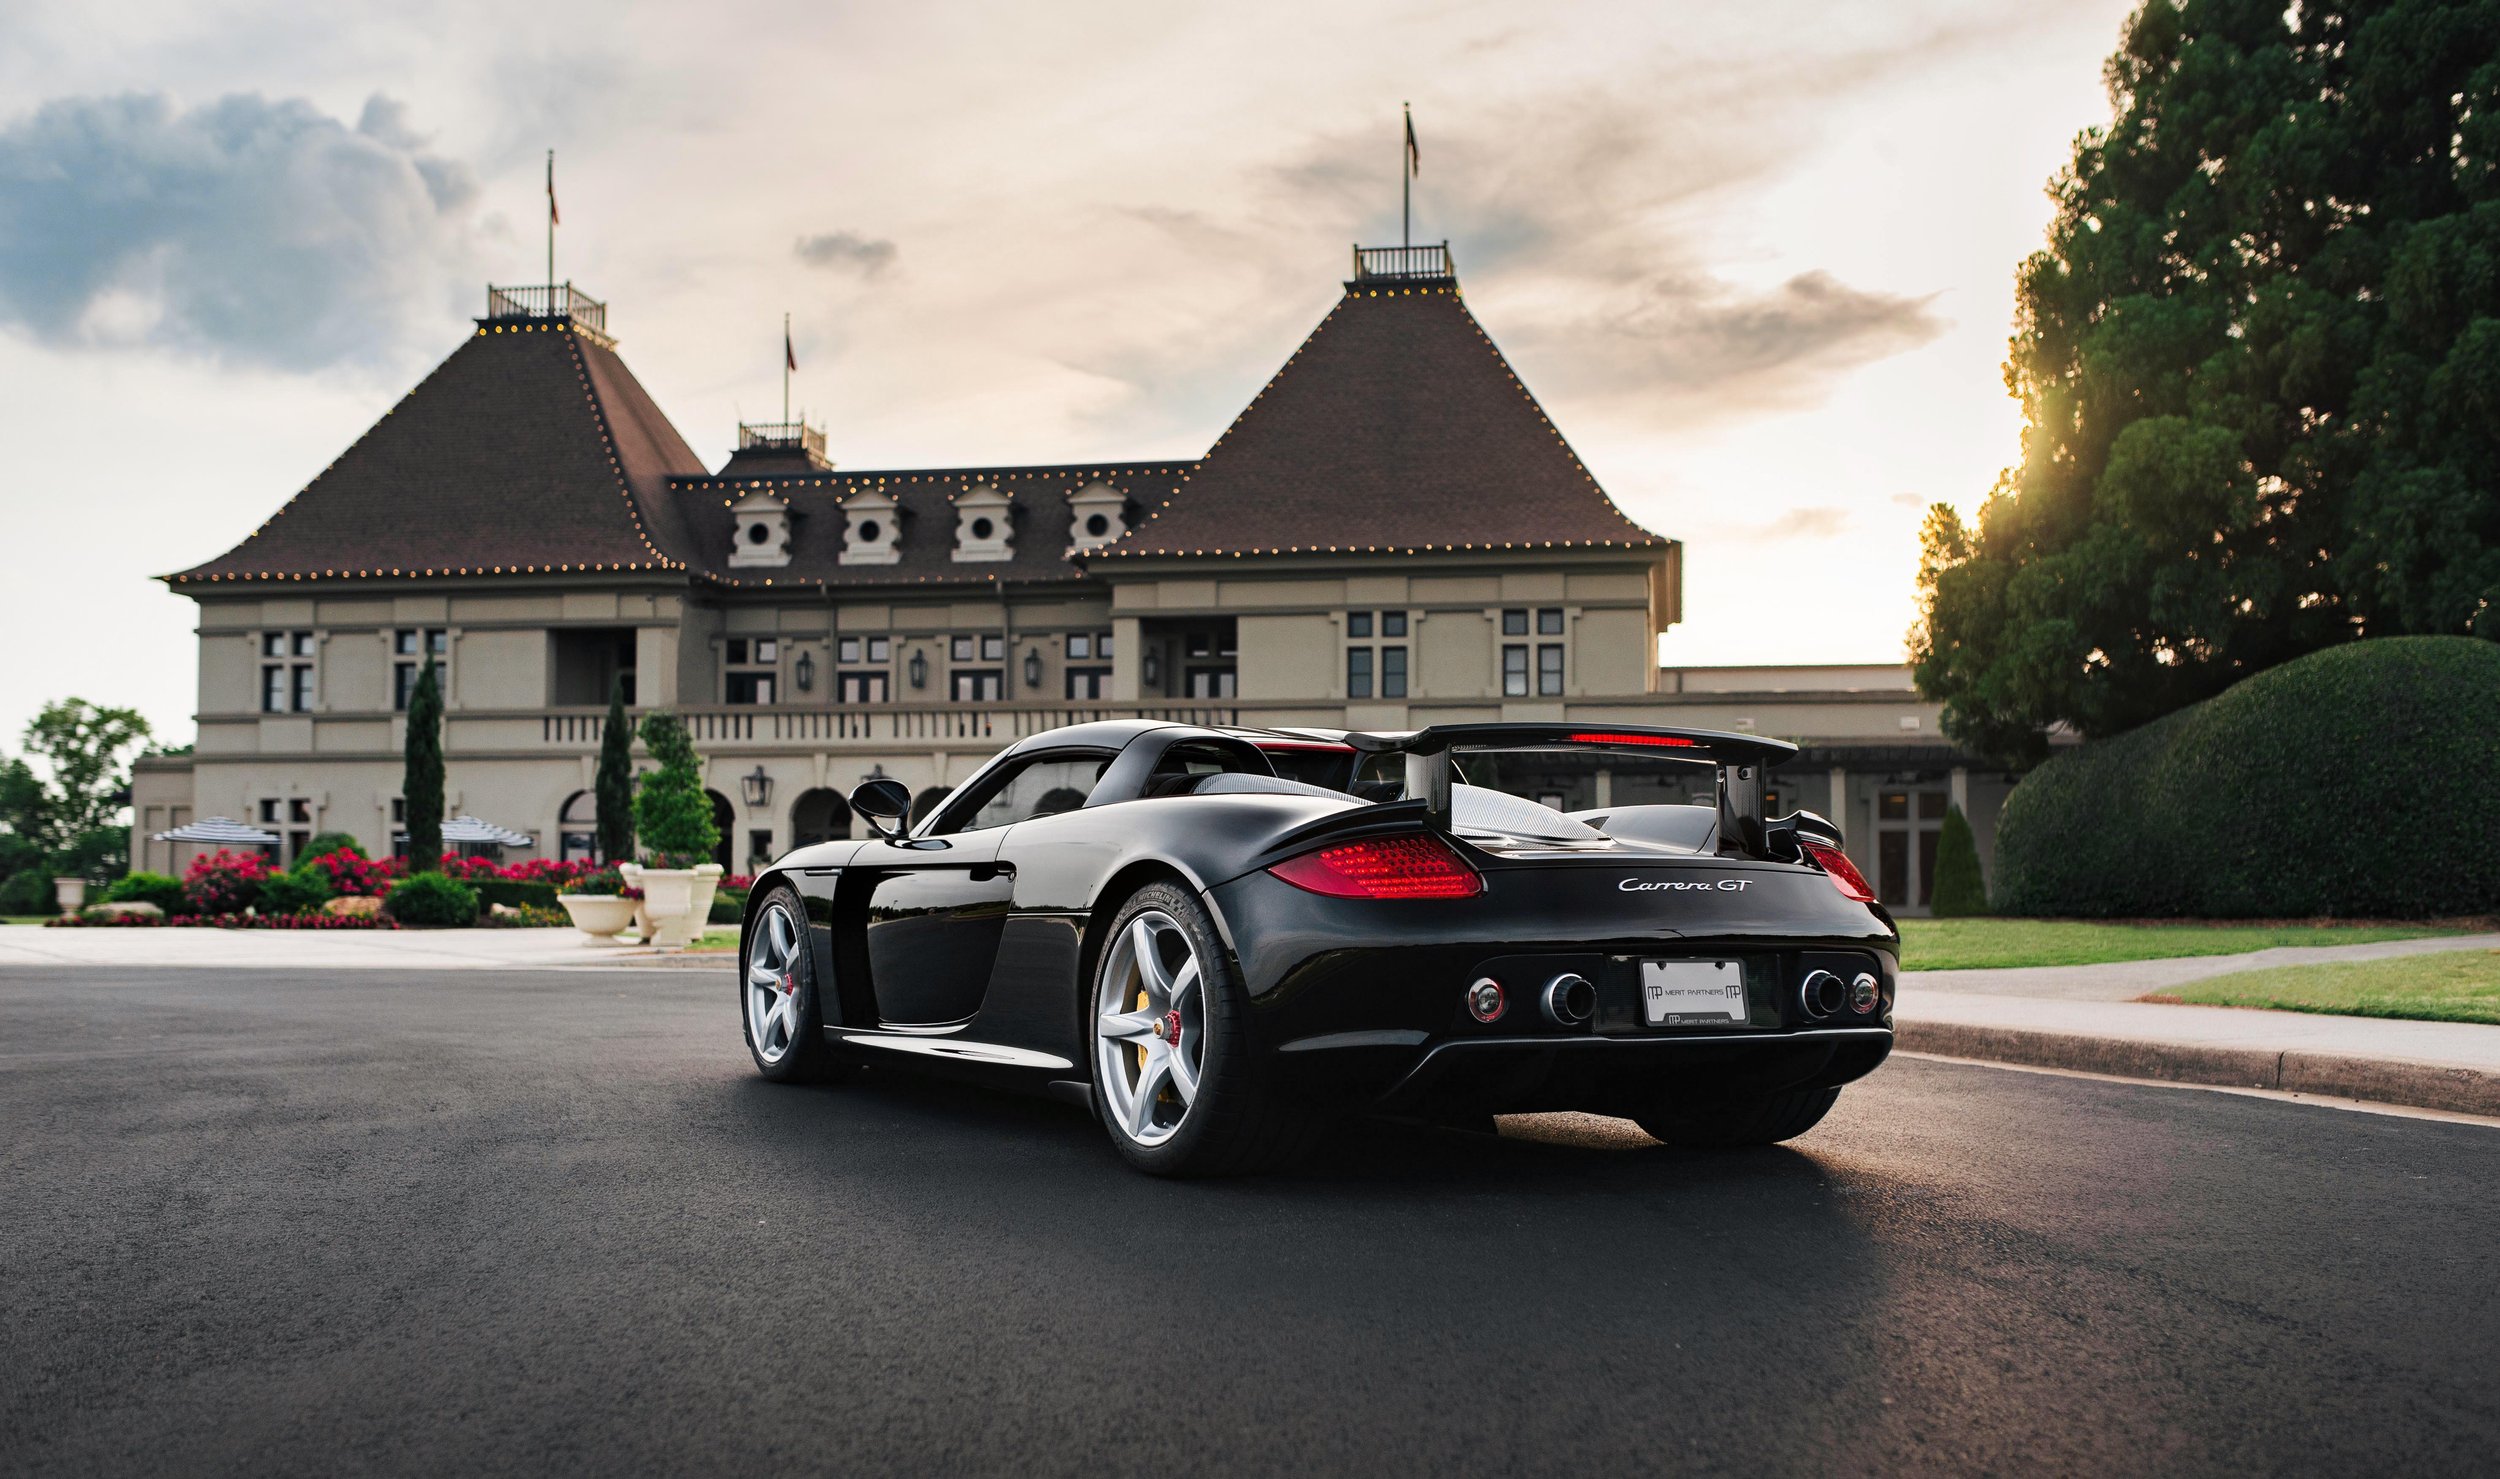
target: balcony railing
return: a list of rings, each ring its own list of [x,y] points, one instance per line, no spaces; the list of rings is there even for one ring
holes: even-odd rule
[[[1243,709],[1235,703],[1153,703],[1123,704],[884,705],[829,709],[720,706],[679,710],[691,736],[699,745],[810,744],[841,742],[937,742],[961,740],[1006,742],[1069,725],[1119,718],[1153,718],[1176,723],[1227,725],[1243,723]],[[585,709],[541,714],[542,742],[555,747],[597,746],[603,733],[604,710]]]
[[[488,286],[487,320],[523,319],[568,319],[605,336],[605,304],[579,291],[569,282],[547,285]]]
[[[827,444],[825,430],[800,421],[777,423],[738,423],[738,450],[794,448],[821,459],[825,456]]]
[[[1455,278],[1454,266],[1448,242],[1438,244],[1413,246],[1354,248],[1354,277],[1357,282],[1443,280]]]

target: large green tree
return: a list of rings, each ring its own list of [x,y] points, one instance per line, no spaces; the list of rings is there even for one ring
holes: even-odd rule
[[[407,708],[402,795],[410,872],[438,871],[442,856],[441,832],[445,803],[445,774],[441,743],[442,702],[436,666],[430,654],[411,694]]]
[[[1925,525],[1921,620],[1911,639],[1921,688],[1946,702],[1946,727],[1960,742],[2016,762],[2037,758],[2052,724],[2097,736],[2128,729],[2298,654],[2362,636],[2451,632],[2500,639],[2500,0],[2145,0],[2105,69],[2115,120],[2079,139],[2073,163],[2056,179],[2049,244],[2022,267],[2006,381],[2025,411],[2022,453],[1969,525],[1939,504]]]
[[[702,761],[682,720],[667,711],[653,712],[641,722],[640,733],[658,768],[640,777],[635,802],[636,829],[650,865],[662,868],[693,867],[711,860],[720,835],[702,778]]]

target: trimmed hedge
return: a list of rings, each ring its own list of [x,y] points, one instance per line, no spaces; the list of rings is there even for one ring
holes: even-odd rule
[[[1998,825],[1995,909],[2004,914],[2100,917],[2436,917],[2487,913],[2500,906],[2500,646],[2463,637],[2405,637],[2358,642],[2310,654],[2244,680],[2221,694],[2123,734],[2057,756],[2031,772],[2010,795]]]
[[[256,907],[263,914],[292,915],[317,913],[333,894],[328,875],[316,869],[276,873],[262,883]]]
[[[558,909],[557,899],[560,890],[551,883],[489,878],[465,880],[477,894],[482,908],[498,904],[516,908]]]
[[[750,890],[720,887],[716,891],[708,916],[708,923],[735,925],[743,922]]]
[[[132,873],[114,882],[103,894],[102,902],[143,902],[153,904],[169,915],[188,912],[189,906],[182,881],[165,874],[141,871]]]
[[[1961,809],[1949,808],[1939,836],[1931,901],[1931,914],[1937,918],[1985,916],[1990,912],[1982,869],[1971,828]]]
[[[390,917],[404,924],[439,926],[474,926],[481,911],[476,888],[435,872],[414,874],[393,885],[383,904]]]

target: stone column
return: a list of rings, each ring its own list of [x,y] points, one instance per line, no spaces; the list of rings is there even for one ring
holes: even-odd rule
[[[1845,767],[1835,766],[1829,770],[1830,796],[1830,810],[1826,817],[1842,829],[1845,835],[1850,825],[1848,810],[1848,773]]]

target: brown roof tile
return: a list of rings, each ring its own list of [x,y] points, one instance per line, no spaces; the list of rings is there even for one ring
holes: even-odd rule
[[[481,325],[477,332],[252,535],[221,557],[167,578],[176,585],[227,581],[561,570],[682,570],[679,502],[667,493],[671,475],[703,472],[702,464],[607,343],[560,320]]]
[[[1171,555],[1573,546],[1658,548],[1670,542],[1633,523],[1606,496],[1464,306],[1453,279],[1357,282],[1164,504],[1112,549],[1089,559]]]

